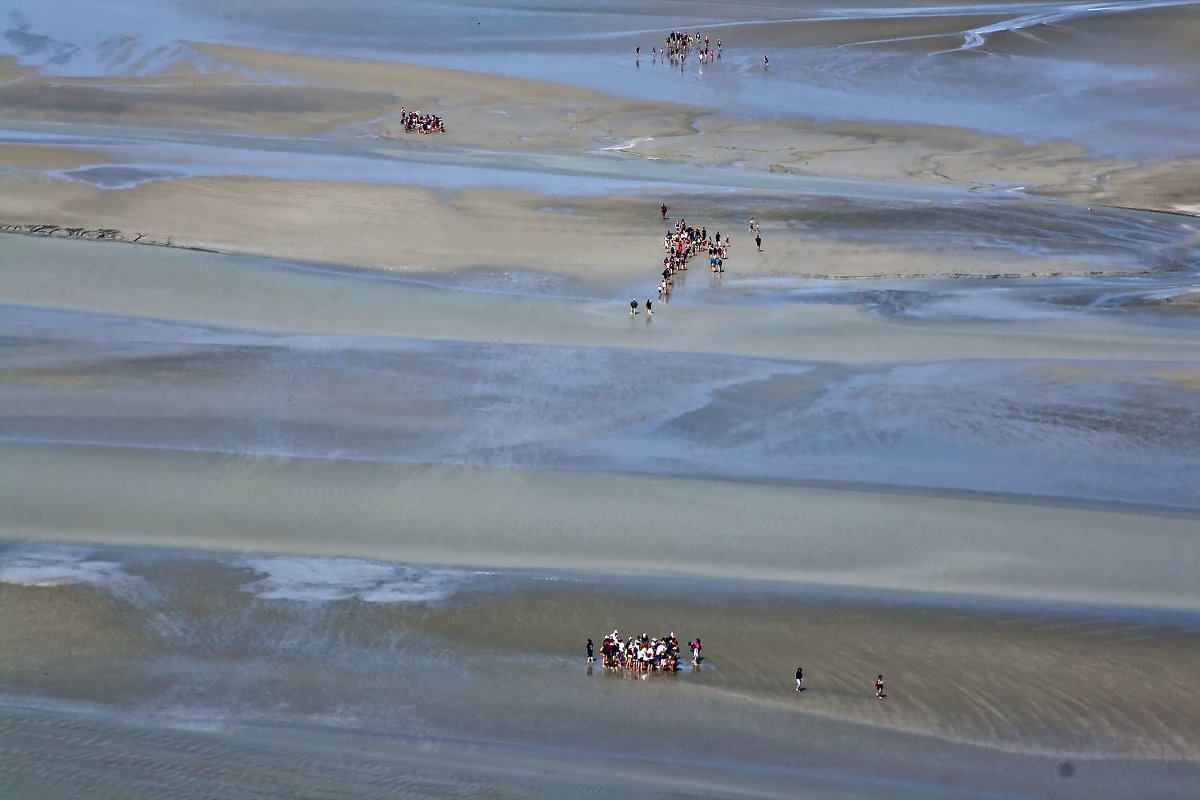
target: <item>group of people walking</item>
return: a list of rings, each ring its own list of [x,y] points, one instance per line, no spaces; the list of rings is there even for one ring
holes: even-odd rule
[[[710,63],[720,57],[722,46],[720,39],[715,40],[715,50],[710,45],[709,37],[697,31],[694,35],[682,30],[676,30],[669,33],[664,42],[664,46],[660,51],[652,47],[652,53],[656,59],[661,57],[665,63],[682,66],[691,52],[695,50],[700,64]],[[640,46],[637,51],[640,55]]]
[[[706,227],[697,228],[690,226],[681,218],[666,233],[663,244],[666,253],[663,259],[661,278],[658,289],[658,300],[667,301],[679,272],[687,269],[689,258],[701,253],[707,253],[712,273],[724,273],[724,261],[729,257],[730,239],[727,235],[722,239],[719,230],[710,238]],[[635,298],[630,304],[630,316],[639,314],[639,303]],[[644,306],[648,316],[653,314],[653,299],[647,299]],[[663,221],[667,220],[667,207],[664,203],[660,209]]]
[[[679,66],[682,71],[690,54],[694,51],[701,68],[707,63],[712,63],[721,58],[722,50],[722,41],[718,38],[712,43],[708,35],[703,35],[698,31],[694,34],[681,30],[675,30],[668,34],[662,48],[652,47],[652,55],[654,62]],[[635,61],[640,65],[641,50],[640,45],[635,48]],[[763,62],[764,71],[769,69],[769,58],[764,55]]]
[[[711,272],[720,273],[724,271],[724,262],[728,257],[730,242],[728,235],[722,239],[719,230],[710,238],[706,227],[697,228],[690,226],[681,218],[674,227],[667,230],[663,245],[666,252],[663,261],[662,279],[659,288],[659,299],[666,299],[674,285],[674,277],[680,271],[687,269],[689,258],[698,254],[707,253]]]

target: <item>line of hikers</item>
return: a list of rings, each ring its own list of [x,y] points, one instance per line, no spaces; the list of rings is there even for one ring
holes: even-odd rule
[[[674,276],[678,271],[686,270],[689,257],[704,252],[708,253],[710,270],[714,273],[723,273],[724,265],[730,246],[730,240],[727,235],[723,240],[719,231],[710,240],[706,227],[697,229],[687,225],[685,220],[681,218],[672,229],[668,229],[664,242],[666,253],[663,262],[662,278],[659,288],[659,299],[666,299],[674,285]]]

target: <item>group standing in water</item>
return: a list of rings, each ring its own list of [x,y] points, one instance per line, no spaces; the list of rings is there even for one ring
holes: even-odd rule
[[[645,675],[659,673],[677,672],[681,649],[674,632],[662,637],[650,637],[647,633],[624,639],[615,628],[612,633],[605,636],[601,648],[602,664],[605,669],[618,670]],[[692,655],[692,663],[695,668],[700,667],[702,644],[697,638],[687,643]],[[593,641],[589,638],[586,644],[589,664],[594,661]]]

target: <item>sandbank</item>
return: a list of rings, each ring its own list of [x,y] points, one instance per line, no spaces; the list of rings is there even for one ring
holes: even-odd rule
[[[659,200],[689,221],[729,237],[733,246],[726,270],[741,276],[809,278],[984,277],[1132,274],[1165,266],[1157,253],[1097,246],[1094,257],[1051,246],[1035,251],[1044,234],[1037,233],[1018,249],[1006,245],[963,247],[964,230],[938,240],[919,242],[913,229],[896,228],[906,215],[924,226],[937,227],[940,210],[923,206],[866,219],[874,203],[837,204],[756,194],[701,195],[676,191],[641,195],[566,198],[494,189],[466,189],[449,196],[433,188],[230,177],[164,179],[121,190],[107,190],[71,181],[20,176],[8,182],[20,190],[0,197],[0,215],[7,230],[44,232],[47,225],[63,236],[74,229],[119,240],[401,272],[456,272],[484,268],[519,268],[617,288],[638,280],[653,288],[661,266],[664,225],[656,211]],[[744,222],[756,214],[765,243],[759,251]],[[961,223],[961,211],[948,210]],[[1033,210],[1015,209],[1022,218]]]
[[[9,230],[41,226],[116,230],[126,240],[399,271],[516,266],[579,278],[603,274],[621,284],[643,276],[652,284],[661,257],[658,203],[667,202],[671,215],[730,235],[735,246],[733,268],[743,275],[818,277],[1078,275],[1135,272],[1162,266],[1130,255],[1084,257],[1038,243],[979,247],[983,234],[952,235],[961,221],[938,222],[938,204],[926,211],[926,225],[952,233],[942,245],[925,235],[917,241],[861,215],[896,209],[897,186],[956,188],[964,193],[1020,190],[1090,204],[1194,213],[1195,161],[1142,164],[1093,163],[1067,142],[1033,146],[946,128],[826,122],[730,120],[705,110],[667,103],[649,104],[560,85],[416,66],[312,58],[233,47],[202,46],[227,68],[206,74],[112,80],[27,78],[0,87],[0,99],[25,123],[84,122],[146,138],[181,127],[200,132],[343,138],[361,144],[374,138],[401,162],[408,153],[450,164],[469,164],[481,152],[500,165],[522,153],[558,154],[601,176],[642,162],[669,176],[623,194],[556,195],[488,188],[448,191],[435,185],[282,179],[228,174],[172,177],[169,170],[125,188],[88,184],[88,175],[68,170],[102,162],[95,144],[9,145],[0,150],[0,220]],[[444,115],[450,132],[436,135],[406,134],[398,128],[400,106]],[[855,181],[860,199],[852,208],[806,192],[805,179]],[[713,168],[729,186],[707,188],[668,180],[672,166]],[[794,190],[752,189],[758,173],[795,183]],[[766,245],[757,253],[744,227],[750,215],[760,220]],[[1015,219],[1011,229],[1020,239],[1023,222]],[[948,197],[945,210],[962,202]]]
[[[430,564],[660,572],[724,579],[750,579],[877,590],[1197,613],[1200,603],[1190,568],[1196,561],[1195,513],[965,492],[908,491],[868,486],[811,486],[572,471],[486,469],[130,448],[59,445],[6,445],[5,491],[14,498],[6,522],[6,536],[22,539],[294,552],[315,555],[341,554]],[[650,537],[643,521],[663,519]],[[463,496],[475,501],[449,514]]]

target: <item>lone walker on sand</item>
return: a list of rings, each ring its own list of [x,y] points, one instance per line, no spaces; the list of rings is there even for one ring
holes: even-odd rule
[[[802,667],[797,667],[796,674],[796,691],[798,692],[802,690],[803,675],[803,671]]]
[[[762,241],[761,235],[756,234],[755,240],[756,242],[757,248],[760,253],[762,249],[761,245]]]
[[[884,684],[882,675],[879,675],[875,683],[875,695],[876,699],[883,699],[884,695],[883,692],[883,688]]]

